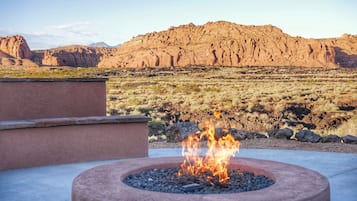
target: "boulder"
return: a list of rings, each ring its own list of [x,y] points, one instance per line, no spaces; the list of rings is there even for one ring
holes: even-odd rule
[[[152,121],[148,123],[149,130],[149,134],[147,135],[152,136],[157,136],[161,135],[165,133],[166,127],[165,123],[160,121]]]
[[[309,142],[316,143],[320,141],[321,139],[321,137],[313,132],[309,130],[300,130],[295,136],[297,140],[301,141],[302,142]]]
[[[290,139],[293,135],[294,133],[292,129],[288,128],[283,128],[285,129],[278,129],[275,133],[274,137],[280,139]]]
[[[258,132],[253,132],[255,131],[251,132],[247,132],[247,139],[252,139],[263,138],[267,138],[267,136]]]
[[[347,135],[343,137],[342,138],[343,142],[349,144],[357,144],[357,136]]]
[[[338,136],[333,134],[332,134],[322,137],[321,142],[326,143],[337,143],[341,142],[341,137]]]
[[[231,128],[230,127],[229,132],[235,139],[236,140],[240,140],[238,141],[245,140],[247,137],[247,133],[234,128]]]
[[[179,142],[186,138],[191,134],[194,134],[200,131],[197,124],[196,123],[188,122],[178,122],[180,123],[175,123],[169,126],[166,130],[167,142]]]

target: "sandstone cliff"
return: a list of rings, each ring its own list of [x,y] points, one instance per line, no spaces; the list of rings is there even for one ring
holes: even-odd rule
[[[338,66],[347,67],[357,67],[357,35],[353,35],[345,34],[339,38],[335,39],[327,39],[325,40],[327,44],[334,48],[335,52],[335,62]]]
[[[62,66],[83,67],[93,67],[97,66],[99,62],[104,55],[110,56],[111,52],[110,48],[89,47],[85,46],[64,46],[66,47],[57,48],[46,50],[42,50],[34,51],[34,55],[32,59],[35,62],[40,65],[53,66]]]
[[[165,31],[149,33],[144,35],[140,35],[125,43],[118,47],[112,55],[103,57],[98,66],[101,67],[117,67],[180,66],[201,65],[208,66],[293,66],[316,67],[336,67],[340,65],[347,67],[353,67],[357,66],[356,36],[351,36],[347,39],[343,37],[336,39],[308,39],[300,37],[292,37],[284,33],[278,28],[270,25],[262,26],[245,26],[223,21],[211,22],[201,26],[196,26],[193,24],[184,25],[177,27],[173,27]]]
[[[6,54],[15,58],[24,59],[30,59],[32,54],[31,55],[31,51],[27,44],[26,40],[21,36],[19,35],[14,35],[16,36],[2,37],[0,39],[0,51]]]
[[[19,66],[34,67],[38,67],[35,63],[30,60],[32,56],[32,55],[31,51],[26,41],[23,37],[19,35],[14,35],[16,36],[0,37],[0,66]]]
[[[291,66],[314,67],[357,67],[357,35],[350,35],[346,34],[339,38],[323,39],[308,39],[300,37],[293,37],[284,33],[278,28],[270,25],[260,26],[248,26],[222,21],[210,22],[200,26],[191,24],[174,27],[164,31],[140,35],[115,48],[79,46],[68,46],[46,50],[39,50],[31,52],[24,38],[18,35],[0,38],[0,65],[19,66],[34,66],[38,65],[55,66],[89,67],[93,66],[106,67],[143,67],[196,66],[200,65],[207,66]]]

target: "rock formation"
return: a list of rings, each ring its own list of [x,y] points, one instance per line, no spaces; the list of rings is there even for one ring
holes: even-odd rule
[[[210,22],[200,26],[189,24],[171,28],[165,31],[149,33],[144,35],[140,35],[115,48],[79,46],[68,46],[46,50],[39,50],[31,52],[24,38],[18,35],[4,38],[0,38],[0,65],[35,65],[85,67],[95,66],[102,67],[153,67],[216,66],[291,66],[314,67],[357,67],[357,35],[350,35],[346,34],[339,38],[323,39],[308,39],[300,37],[293,37],[284,33],[278,28],[271,25],[259,26],[248,26],[222,21]],[[28,60],[24,62],[23,59],[32,59],[36,64]]]
[[[336,39],[308,39],[300,37],[292,37],[284,33],[278,28],[270,25],[260,26],[245,26],[223,21],[211,22],[201,26],[196,26],[193,24],[184,25],[177,27],[173,27],[165,31],[149,33],[144,35],[140,35],[125,43],[118,47],[112,55],[103,57],[103,60],[99,63],[99,67],[115,67],[182,66],[200,65],[209,66],[293,66],[316,67],[335,67],[339,66],[352,67],[357,66],[357,37],[349,35]]]
[[[34,51],[34,55],[32,59],[35,62],[40,65],[53,66],[61,66],[84,67],[93,67],[97,66],[103,55],[110,55],[112,49],[106,48],[91,47],[83,46],[65,46],[67,47],[56,48],[48,50],[42,50]]]
[[[16,35],[14,36],[4,37],[0,38],[0,51],[11,56],[15,58],[24,59],[30,59],[32,55],[31,51],[27,44],[26,40],[21,36],[20,35]]]
[[[23,37],[19,35],[15,35],[15,36],[4,37],[0,37],[0,66],[20,66],[33,67],[37,67],[37,65],[30,60],[32,56],[32,53],[26,41]]]
[[[345,67],[357,67],[357,35],[344,34],[342,37],[335,39],[326,39],[326,41],[329,45],[333,47],[335,51],[335,62],[338,66]]]

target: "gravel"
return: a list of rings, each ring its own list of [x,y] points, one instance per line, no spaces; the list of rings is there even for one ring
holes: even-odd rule
[[[160,168],[158,169],[148,169],[136,174],[132,174],[125,178],[123,182],[130,186],[137,188],[151,191],[171,193],[196,194],[209,194],[232,193],[251,191],[262,189],[274,184],[273,180],[262,175],[254,175],[254,173],[238,170],[229,170],[228,174],[230,178],[228,182],[224,184],[219,183],[217,177],[213,177],[209,182],[204,179],[205,176],[213,176],[209,173],[206,173],[202,176],[197,178],[190,175],[182,175],[180,178],[177,174],[180,168]]]

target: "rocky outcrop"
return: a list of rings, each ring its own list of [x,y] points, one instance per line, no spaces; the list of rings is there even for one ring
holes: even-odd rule
[[[200,26],[189,24],[171,28],[165,31],[155,32],[137,36],[115,48],[79,46],[69,46],[45,50],[39,50],[31,52],[24,38],[18,35],[0,38],[0,57],[4,63],[22,63],[13,59],[30,59],[39,65],[52,66],[62,66],[85,67],[93,66],[106,67],[175,67],[198,66],[290,66],[313,67],[357,67],[357,35],[346,34],[338,38],[324,39],[308,39],[300,37],[293,37],[283,33],[281,29],[271,25],[257,26],[248,26],[222,21],[210,22]]]
[[[345,67],[357,67],[357,35],[344,34],[342,37],[335,39],[328,39],[326,40],[329,45],[334,48],[335,52],[335,62],[338,66]]]
[[[31,51],[26,41],[23,36],[18,35],[14,35],[16,36],[2,37],[0,39],[0,52],[2,52],[0,55],[0,57],[5,57],[4,55],[6,54],[6,57],[14,57],[12,58],[23,59],[30,59],[32,55]]]
[[[270,25],[262,26],[245,26],[223,21],[211,22],[201,26],[197,26],[193,24],[184,25],[177,27],[173,27],[165,31],[149,33],[144,35],[140,35],[125,43],[118,47],[112,56],[105,56],[99,64],[99,67],[136,67],[193,66],[197,65],[212,66],[289,66],[322,67],[354,66],[357,60],[353,55],[357,55],[356,36],[350,36],[337,39],[307,39],[300,37],[292,37],[284,33],[278,28]]]
[[[0,40],[0,67],[26,66],[27,67],[37,67],[39,66],[30,60],[32,53],[29,48],[26,41],[23,37],[19,35],[14,35],[16,36],[1,37]]]
[[[40,65],[51,66],[62,66],[83,67],[93,67],[97,66],[101,59],[105,55],[110,55],[112,50],[108,48],[91,47],[83,46],[65,46],[67,47],[56,48],[48,50],[44,50],[34,51],[34,55],[32,59],[35,62]]]

